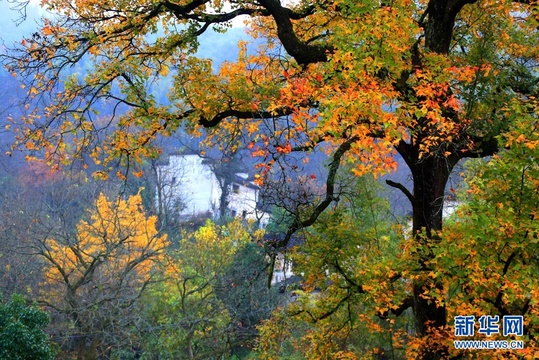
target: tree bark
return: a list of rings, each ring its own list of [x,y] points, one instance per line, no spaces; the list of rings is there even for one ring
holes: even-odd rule
[[[432,248],[439,242],[438,232],[442,230],[443,218],[443,210],[446,184],[453,169],[461,157],[454,153],[446,157],[436,153],[419,156],[419,147],[402,142],[396,147],[410,169],[413,179],[413,193],[409,198],[412,204],[412,233],[413,239],[416,243],[416,253],[418,264],[417,277],[413,282],[413,310],[417,334],[421,336],[427,336],[430,329],[436,328],[440,329],[447,325],[447,312],[445,307],[436,303],[428,294],[431,290],[442,290],[442,285],[428,276],[429,270],[429,260],[433,258]],[[438,349],[422,349],[422,359],[442,359],[446,351]],[[416,144],[421,142],[415,139]]]
[[[413,282],[413,309],[418,335],[425,336],[431,328],[441,328],[447,325],[447,313],[445,307],[436,303],[433,299],[425,295],[426,291],[441,289],[441,285],[426,275],[430,272],[428,261],[433,257],[432,248],[439,240],[437,232],[442,230],[442,218],[445,187],[454,164],[442,157],[434,156],[417,162],[411,169],[414,182],[413,203],[413,221],[412,228],[414,240],[418,243],[418,264],[419,278]],[[424,349],[424,359],[437,359],[443,356],[437,352],[430,349]]]

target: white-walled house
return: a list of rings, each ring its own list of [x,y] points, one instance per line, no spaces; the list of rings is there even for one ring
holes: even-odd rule
[[[187,154],[185,155],[170,155],[167,162],[162,163],[157,167],[158,185],[163,197],[169,199],[166,203],[181,204],[178,210],[178,216],[187,217],[207,214],[215,218],[219,216],[219,206],[221,191],[217,177],[203,158],[195,154]],[[260,190],[249,178],[247,174],[237,173],[233,178],[229,187],[228,206],[229,214],[234,217],[239,216],[246,219],[258,220],[261,227],[265,227],[269,220],[269,214],[263,212],[257,207]]]
[[[164,195],[167,199],[166,203],[182,203],[178,211],[178,215],[183,216],[197,215],[210,212],[213,216],[214,206],[213,199],[218,198],[218,184],[214,174],[211,172],[210,168],[202,163],[203,159],[193,153],[192,155],[173,155],[169,156],[168,161],[159,165],[157,169],[158,186],[160,186]]]

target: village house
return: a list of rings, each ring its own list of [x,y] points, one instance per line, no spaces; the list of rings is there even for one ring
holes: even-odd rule
[[[158,190],[157,201],[161,201],[163,205],[169,207],[168,211],[175,210],[180,218],[186,218],[206,215],[214,219],[220,217],[220,206],[222,191],[219,180],[209,164],[205,159],[196,154],[183,154],[179,155],[170,155],[167,160],[157,166]],[[264,228],[269,220],[269,214],[260,210],[259,203],[260,189],[246,173],[233,173],[228,180],[226,201],[227,215],[231,217],[237,217],[258,222],[260,227]]]

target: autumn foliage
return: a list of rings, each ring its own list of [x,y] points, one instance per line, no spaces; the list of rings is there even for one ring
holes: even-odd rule
[[[444,292],[436,292],[435,297],[447,304],[451,316],[470,313],[478,317],[486,314],[523,315],[526,332],[524,337],[525,349],[518,352],[499,351],[496,355],[482,354],[475,357],[485,359],[495,355],[501,358],[536,358],[539,354],[537,343],[539,311],[537,300],[538,283],[535,274],[537,270],[538,198],[538,134],[537,123],[528,115],[521,115],[513,121],[510,131],[499,139],[508,149],[484,163],[477,164],[467,190],[469,201],[459,209],[454,220],[444,229],[442,242],[432,263],[435,270],[433,277],[444,279]]]
[[[401,191],[412,207],[411,233],[399,238],[393,262],[371,255],[373,279],[357,267],[357,253],[345,254],[350,266],[332,264],[336,273],[328,275],[330,298],[321,307],[333,306],[337,315],[355,295],[374,298],[381,303],[368,307],[382,321],[410,313],[414,320],[404,350],[408,356],[429,359],[466,355],[451,348],[451,317],[458,311],[504,313],[519,312],[528,318],[526,335],[533,350],[536,293],[528,274],[535,273],[535,257],[528,253],[534,243],[535,207],[512,202],[522,198],[536,204],[537,185],[530,171],[534,170],[536,139],[539,47],[537,5],[530,1],[396,0],[388,2],[347,0],[285,3],[277,0],[243,1],[84,1],[46,0],[41,3],[56,15],[43,20],[40,31],[4,56],[6,67],[26,83],[28,112],[16,126],[18,146],[31,151],[40,151],[50,164],[63,164],[88,152],[101,169],[96,174],[106,177],[117,163],[138,171],[145,157],[158,157],[160,150],[153,146],[158,136],[169,136],[181,129],[193,134],[221,137],[234,133],[233,149],[244,143],[258,162],[257,184],[262,186],[278,179],[284,185],[297,179],[310,155],[326,153],[326,167],[320,193],[291,210],[285,236],[269,253],[287,246],[293,235],[321,222],[325,212],[338,205],[347,188],[339,181],[344,169],[357,175],[390,173],[397,167],[397,154],[411,171],[411,186],[389,180],[385,183]],[[104,254],[118,252],[119,263],[100,274],[106,278],[134,260],[122,250],[130,241],[117,248],[108,248],[109,230],[96,219],[79,227],[81,249],[49,240],[46,247],[51,259],[61,255],[50,275],[62,276],[64,283],[84,283],[88,265],[106,263]],[[492,157],[489,167],[508,175],[503,182],[484,169],[470,185],[470,206],[460,211],[463,218],[446,230],[442,216],[449,178],[456,166],[465,159]],[[240,41],[238,57],[215,67],[211,60],[196,56],[199,42],[210,28],[222,33],[238,16],[248,16],[246,29],[252,41]],[[167,87],[168,101],[156,98],[150,88],[157,83]],[[328,350],[336,356],[351,356],[346,344],[340,343]],[[326,328],[308,332],[314,343],[323,343]],[[67,74],[67,70],[86,61],[93,65],[83,72]],[[114,105],[113,114],[99,114],[102,102]],[[138,248],[133,244],[141,256],[154,251],[151,244]],[[90,234],[94,225],[107,231],[96,237]],[[356,249],[369,245],[358,236]],[[149,265],[140,263],[141,274],[148,274]],[[359,313],[363,305],[358,305],[347,312]],[[526,270],[512,269],[519,260]],[[341,251],[333,245],[326,248],[330,253]],[[518,159],[504,164],[521,149]],[[74,270],[62,274],[61,265]],[[488,254],[479,261],[480,248]],[[205,131],[219,125],[219,131]]]
[[[139,297],[155,275],[154,265],[164,258],[164,251],[168,244],[166,236],[158,233],[156,229],[156,217],[147,217],[142,207],[140,194],[131,196],[126,200],[119,198],[111,200],[101,193],[95,203],[95,209],[89,212],[89,218],[78,223],[75,238],[47,238],[41,243],[40,253],[45,260],[44,276],[45,280],[42,286],[42,301],[56,311],[66,316],[73,326],[75,342],[72,346],[80,358],[90,358],[103,355],[108,346],[119,346],[115,341],[122,341],[121,335],[136,320],[131,317]]]
[[[150,329],[144,340],[145,350],[148,354],[155,353],[164,358],[177,359],[227,358],[232,355],[236,356],[242,347],[246,350],[256,335],[255,327],[260,318],[268,317],[275,302],[275,291],[266,287],[265,255],[257,242],[261,237],[264,231],[254,230],[239,219],[235,219],[228,224],[220,226],[208,220],[205,224],[193,233],[184,232],[178,249],[171,252],[169,259],[163,267],[162,282],[149,291],[145,299],[150,319]]]

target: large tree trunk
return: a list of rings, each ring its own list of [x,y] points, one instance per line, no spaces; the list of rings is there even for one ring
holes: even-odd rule
[[[433,242],[437,241],[436,231],[442,230],[442,220],[444,193],[445,185],[448,178],[448,173],[445,169],[440,171],[439,166],[440,160],[430,157],[429,161],[421,162],[412,169],[414,184],[413,217],[412,230],[415,241],[420,243],[418,258],[420,271],[427,272],[428,268],[427,262],[431,256],[430,251]],[[414,313],[416,320],[416,326],[419,333],[423,335],[427,332],[427,325],[438,327],[446,325],[446,313],[445,308],[437,306],[434,302],[421,296],[425,289],[436,285],[425,283],[421,280],[414,284],[413,288],[414,296]]]
[[[434,155],[416,161],[410,168],[411,170],[414,184],[413,195],[413,230],[414,236],[424,231],[428,239],[436,236],[436,232],[442,229],[442,212],[446,185],[451,171],[455,164],[447,158]]]
[[[437,289],[441,290],[441,284],[430,277],[429,261],[433,258],[433,248],[440,241],[438,233],[442,228],[445,190],[450,174],[460,158],[455,152],[446,157],[438,153],[426,154],[422,157],[419,156],[419,139],[415,138],[413,142],[417,145],[402,142],[396,147],[410,169],[413,179],[413,190],[411,194],[399,184],[397,187],[404,191],[412,203],[413,213],[412,225],[413,239],[416,243],[416,251],[414,255],[418,263],[416,277],[413,284],[413,309],[417,334],[426,337],[431,329],[440,329],[447,325],[447,313],[445,307],[436,303],[428,294],[432,290]],[[444,357],[446,350],[439,347],[421,349],[423,353],[422,359],[439,359]]]
[[[417,333],[421,336],[427,335],[430,329],[443,327],[447,325],[447,315],[445,307],[438,304],[425,293],[438,287],[441,291],[441,285],[427,275],[430,271],[428,262],[433,258],[432,248],[439,240],[438,233],[442,228],[442,220],[445,190],[449,176],[458,159],[454,156],[447,158],[435,154],[425,158],[408,159],[414,183],[412,203],[413,209],[413,221],[412,228],[414,241],[417,242],[417,255],[419,274],[413,285],[413,308]],[[443,357],[445,350],[438,348],[424,349],[423,359],[438,359]]]
[[[439,240],[438,232],[442,230],[445,189],[452,170],[460,158],[455,148],[451,148],[452,154],[447,157],[435,152],[420,157],[417,144],[421,143],[422,135],[428,136],[428,134],[417,134],[414,145],[402,145],[399,151],[404,158],[412,173],[414,183],[413,188],[413,194],[411,198],[413,209],[413,222],[412,227],[414,240],[417,244],[417,256],[419,275],[413,284],[413,308],[417,332],[419,336],[425,336],[433,329],[440,329],[447,325],[447,315],[446,308],[427,295],[429,291],[435,289],[442,290],[441,285],[436,280],[429,277],[429,261],[434,257],[432,249]],[[427,19],[424,25],[426,50],[442,54],[449,54],[455,18],[459,12],[466,3],[472,3],[476,0],[430,0],[428,6],[427,11]],[[429,346],[423,350],[421,358],[427,360],[444,358],[447,353],[445,347]],[[419,62],[416,66],[422,67],[421,61],[418,57]],[[420,118],[418,123],[422,123]]]

